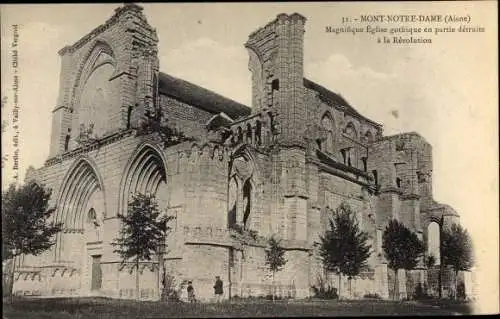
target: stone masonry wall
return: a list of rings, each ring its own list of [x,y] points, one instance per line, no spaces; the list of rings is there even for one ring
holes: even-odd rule
[[[108,126],[117,130],[125,128],[127,124],[127,111],[132,108],[131,120],[136,124],[146,108],[145,104],[148,96],[152,96],[154,72],[158,65],[156,54],[158,40],[154,31],[147,22],[140,7],[134,5],[130,5],[117,9],[114,16],[73,45],[63,48],[59,53],[62,57],[59,97],[53,114],[54,118],[52,132],[51,149],[50,157],[63,151],[65,136],[70,131],[72,141],[78,136],[79,132],[78,112],[80,95],[85,86],[85,82],[94,69],[94,63],[99,59],[101,52],[111,56],[114,67],[114,73],[110,79],[119,89],[114,93],[119,95],[111,97],[119,102],[111,107],[114,111],[110,113],[108,120]],[[142,62],[138,62],[141,55]],[[145,61],[149,61],[146,66]]]
[[[203,125],[213,116],[213,114],[196,107],[184,103],[162,94],[160,97],[160,105],[164,112],[169,124],[180,129],[185,134],[188,136],[201,136],[207,133]]]

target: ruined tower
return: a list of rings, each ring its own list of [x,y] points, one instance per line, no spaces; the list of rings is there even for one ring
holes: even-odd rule
[[[71,46],[66,46],[58,52],[61,57],[60,91],[56,106],[53,112],[52,135],[50,150],[50,157],[54,156],[75,148],[86,139],[100,138],[136,126],[147,108],[153,111],[156,104],[159,63],[157,55],[157,38],[155,30],[149,25],[139,5],[128,4],[115,10],[115,14],[107,21]]]

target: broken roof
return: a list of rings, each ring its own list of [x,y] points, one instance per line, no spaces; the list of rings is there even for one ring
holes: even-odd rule
[[[251,108],[235,101],[220,95],[195,84],[189,82],[164,73],[160,71],[159,78],[159,91],[163,94],[174,98],[187,104],[192,105],[205,110],[213,114],[217,114],[223,112],[233,119],[251,114]]]
[[[177,78],[162,72],[159,73],[159,91],[163,94],[174,98],[185,103],[205,110],[213,114],[226,113],[232,120],[250,115],[251,108],[193,83]],[[331,91],[320,85],[304,77],[303,81],[305,87],[319,93],[320,98],[330,104],[343,108],[344,112],[351,115],[365,120],[378,126],[382,126],[381,125],[363,116],[357,111],[340,95]]]
[[[344,112],[352,116],[356,117],[361,118],[369,122],[378,126],[383,126],[369,119],[362,115],[353,107],[340,95],[331,91],[324,87],[304,77],[304,87],[305,87],[319,93],[319,97],[326,102],[331,105],[335,105],[343,108]]]

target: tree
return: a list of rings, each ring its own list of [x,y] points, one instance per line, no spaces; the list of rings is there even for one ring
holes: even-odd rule
[[[349,284],[349,292],[351,295],[351,280],[367,267],[367,261],[371,253],[371,245],[368,244],[368,236],[366,232],[361,231],[355,215],[348,203],[344,202],[337,208],[334,214],[329,220],[329,229],[326,230],[324,235],[320,236],[320,242],[319,253],[323,263],[327,271],[336,271],[339,275],[339,295],[340,297],[341,275],[348,276]]]
[[[136,274],[136,295],[139,300],[140,287],[139,278],[139,264],[141,260],[145,260],[149,261],[156,255],[160,260],[168,231],[171,229],[167,223],[176,217],[168,216],[159,210],[158,205],[155,199],[154,195],[146,195],[138,193],[133,195],[132,199],[128,205],[127,215],[118,214],[118,216],[122,223],[118,237],[111,244],[118,248],[113,251],[119,254],[122,259],[122,264],[129,262],[132,258],[135,262]]]
[[[192,138],[187,137],[184,133],[175,128],[168,124],[168,119],[164,115],[163,109],[158,109],[153,113],[146,109],[144,116],[140,119],[139,126],[137,129],[137,134],[140,135],[157,134],[162,143],[164,148],[180,143],[184,141],[192,140]]]
[[[268,241],[268,247],[265,251],[266,255],[266,265],[268,265],[269,269],[272,273],[273,286],[275,291],[273,293],[273,303],[275,299],[275,293],[276,289],[275,284],[275,273],[282,270],[283,266],[285,265],[287,261],[284,256],[285,252],[284,248],[280,246],[280,240],[278,240],[273,236],[271,236]]]
[[[455,292],[457,291],[458,282],[457,277],[459,271],[468,271],[473,267],[474,261],[472,241],[468,231],[458,224],[452,224],[450,228],[443,231],[442,246],[442,253],[443,263],[446,265],[452,266],[455,274],[455,280],[454,284]],[[452,297],[456,298],[456,293],[454,293]]]
[[[383,242],[382,246],[388,263],[388,267],[394,270],[395,274],[395,297],[398,298],[398,276],[397,274],[399,269],[410,270],[415,268],[418,263],[420,257],[424,251],[424,243],[419,239],[415,233],[410,230],[402,223],[394,219],[388,224],[383,234]]]
[[[60,231],[62,227],[62,223],[55,223],[51,218],[55,208],[49,208],[49,202],[51,195],[51,190],[47,189],[42,185],[34,181],[33,181],[19,187],[11,184],[6,192],[2,194],[2,261],[6,261],[12,259],[10,290],[12,294],[13,282],[13,278],[15,269],[14,261],[15,257],[23,254],[38,255],[47,250],[55,244],[54,235]]]

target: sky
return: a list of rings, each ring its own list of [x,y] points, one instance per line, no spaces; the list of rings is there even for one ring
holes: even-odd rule
[[[333,3],[206,3],[184,4],[179,3],[141,4],[149,23],[158,30],[160,70],[204,87],[251,107],[251,86],[247,52],[243,46],[251,32],[275,18],[276,14],[299,12],[307,18],[304,47],[304,72],[306,77],[340,94],[362,114],[383,125],[385,135],[416,131],[433,145],[433,191],[436,200],[454,207],[476,242],[479,268],[498,264],[498,80],[497,3],[485,1],[469,2]],[[13,39],[12,25],[18,24],[18,54],[20,142],[19,159],[21,180],[28,166],[41,167],[48,156],[51,125],[51,111],[56,103],[59,87],[60,60],[57,51],[68,44],[72,44],[111,16],[118,4],[0,5],[2,32],[2,98],[7,97],[6,107],[2,109],[2,119],[8,121],[7,131],[2,134],[2,154],[8,154],[8,159],[2,171],[3,187],[12,181],[12,137],[13,75],[11,45]],[[470,16],[469,27],[484,26],[484,32],[444,33],[432,36],[432,44],[377,44],[376,36],[368,34],[335,34],[325,32],[325,26],[341,26],[342,17],[356,18],[378,14],[432,14]],[[488,281],[498,283],[498,279],[484,277],[483,293],[494,293],[498,304],[498,286],[487,286]],[[432,24],[431,27],[458,26],[464,23]],[[410,26],[407,22],[387,26]],[[492,275],[499,276],[496,268]],[[367,23],[355,25],[366,27]]]

